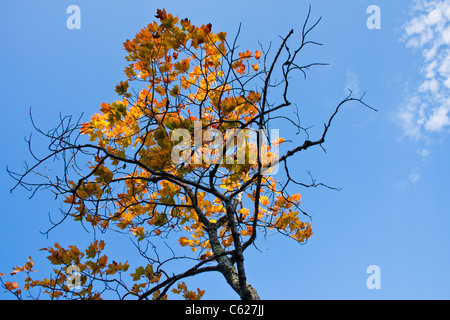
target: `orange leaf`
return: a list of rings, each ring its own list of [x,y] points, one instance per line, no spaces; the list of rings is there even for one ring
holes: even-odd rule
[[[99,250],[103,250],[105,246],[105,242],[102,240],[100,241],[98,246]]]
[[[166,19],[167,15],[166,10],[164,9],[160,10],[162,9],[157,9],[157,15],[155,15],[155,17],[161,20],[162,20]]]
[[[58,291],[53,291],[55,292],[50,293],[50,296],[53,298],[57,298],[63,295],[62,292]]]
[[[28,271],[31,270],[34,264],[33,260],[32,260],[30,256],[28,259],[28,262],[25,263],[24,269]]]
[[[107,260],[108,259],[106,255],[103,255],[100,259],[99,257],[97,264],[98,264],[100,268],[104,268],[106,266]]]
[[[240,53],[239,54],[239,58],[242,59],[247,59],[251,57],[251,53],[248,49],[248,51]]]
[[[241,64],[239,68],[236,69],[236,70],[239,74],[243,74],[244,73],[246,68],[244,64]]]
[[[9,274],[14,275],[17,273],[24,271],[24,268],[16,266],[17,267],[14,267],[13,271]]]
[[[16,282],[6,282],[5,284],[5,288],[10,291],[15,290],[13,289],[18,289],[19,287],[18,283]]]
[[[179,237],[179,242],[181,245],[182,246],[186,246],[188,245],[190,241],[185,237],[181,237],[180,239]]]
[[[73,194],[69,196],[66,196],[66,199],[62,202],[66,203],[69,203],[70,204],[74,203],[75,198]]]
[[[299,194],[293,194],[291,198],[292,198],[293,201],[298,202],[300,201],[301,197],[301,195]]]
[[[269,200],[267,196],[261,196],[260,198],[260,202],[263,206],[267,206],[269,204]]]

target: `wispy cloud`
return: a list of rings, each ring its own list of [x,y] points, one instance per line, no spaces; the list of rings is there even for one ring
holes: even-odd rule
[[[346,91],[348,94],[348,90],[351,90],[355,96],[359,95],[359,76],[350,68],[348,68],[346,72],[346,79],[347,83],[346,84]]]
[[[419,173],[413,173],[409,175],[409,180],[412,184],[416,184],[419,180],[421,176]]]
[[[421,177],[421,175],[417,170],[412,172],[411,172],[408,177],[407,177],[402,180],[398,181],[395,185],[396,188],[400,190],[405,191],[409,188],[415,185],[417,185]]]
[[[425,160],[429,158],[431,154],[431,153],[428,149],[422,148],[416,151],[418,155],[420,155],[423,160]]]
[[[422,77],[421,82],[405,102],[403,108],[398,112],[398,117],[406,135],[415,138],[432,133],[445,131],[450,125],[450,0],[434,0],[430,1],[416,0],[413,10],[413,16],[404,26],[404,40],[407,48],[412,48],[421,52],[422,66],[420,72]]]

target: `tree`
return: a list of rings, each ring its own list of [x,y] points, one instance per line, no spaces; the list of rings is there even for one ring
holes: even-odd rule
[[[286,35],[272,57],[265,49],[238,52],[237,35],[230,43],[225,32],[213,33],[211,24],[195,26],[187,19],[182,19],[158,9],[155,22],[150,23],[124,44],[129,64],[125,69],[126,80],[117,84],[116,91],[120,99],[111,103],[103,103],[99,112],[86,122],[69,116],[63,117],[56,128],[46,132],[34,125],[35,129],[49,140],[49,151],[46,157],[37,157],[31,149],[31,138],[28,143],[35,162],[21,173],[7,171],[18,181],[15,187],[22,186],[34,193],[41,189],[51,190],[64,203],[62,219],[51,228],[70,218],[102,233],[114,231],[133,235],[137,251],[146,262],[132,270],[127,262],[117,262],[103,253],[106,242],[96,237],[87,249],[81,250],[75,246],[63,247],[57,243],[52,247],[42,249],[49,253],[48,259],[55,266],[52,277],[41,280],[32,280],[33,262],[31,257],[23,267],[15,267],[11,275],[23,272],[26,276],[23,289],[15,282],[1,280],[3,287],[22,299],[24,291],[33,299],[32,288],[41,288],[53,298],[100,299],[105,291],[115,291],[120,298],[134,296],[140,299],[166,299],[169,293],[180,294],[187,299],[200,299],[204,290],[189,291],[183,279],[205,272],[219,272],[241,299],[259,299],[256,289],[247,282],[244,260],[246,250],[254,244],[259,234],[281,234],[303,244],[313,235],[308,216],[300,207],[300,193],[288,193],[288,185],[308,187],[327,186],[312,180],[310,184],[296,181],[289,171],[288,160],[300,152],[323,144],[333,120],[341,107],[348,102],[356,101],[370,108],[361,98],[354,98],[351,93],[339,103],[325,124],[321,135],[315,140],[310,140],[307,129],[301,126],[289,97],[290,78],[297,72],[306,76],[307,69],[324,63],[297,64],[296,59],[307,45],[321,45],[306,38],[321,19],[309,26],[310,10],[305,20],[297,46],[293,49],[288,44],[293,34],[293,29]],[[274,121],[283,121],[306,136],[303,141],[280,155],[278,147],[286,140],[279,137],[273,127]],[[152,239],[171,239],[171,256],[162,259]],[[46,163],[53,160],[62,165],[63,169],[53,177],[45,169]],[[186,270],[175,274],[166,269],[167,263],[177,259]],[[279,167],[284,169],[284,180],[274,178]],[[274,79],[278,69],[281,80]]]

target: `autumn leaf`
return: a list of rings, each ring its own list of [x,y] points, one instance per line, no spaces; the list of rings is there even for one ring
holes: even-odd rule
[[[105,267],[107,263],[107,259],[108,259],[106,255],[104,255],[98,259],[97,264],[101,269]]]
[[[260,198],[260,202],[263,206],[267,206],[269,204],[269,200],[267,196],[261,196]]]
[[[19,286],[17,282],[5,282],[5,288],[10,291],[12,291],[19,288]]]
[[[129,86],[129,85],[128,81],[122,81],[117,85],[116,86],[116,92],[120,95],[124,95],[126,93]]]
[[[24,271],[25,270],[21,267],[16,266],[10,274],[13,275],[14,275],[20,272]]]
[[[34,263],[30,256],[24,266],[14,267],[11,276],[26,276],[24,290],[41,290],[52,298],[101,299],[104,292],[115,290],[120,297],[150,299],[166,299],[175,293],[187,300],[197,300],[204,296],[205,291],[200,289],[189,290],[184,278],[198,272],[218,270],[241,298],[248,293],[241,286],[242,257],[254,240],[274,232],[304,243],[312,236],[312,229],[307,222],[300,220],[300,194],[288,195],[286,184],[270,174],[269,169],[277,160],[276,147],[285,142],[283,137],[269,143],[249,136],[269,126],[272,119],[291,119],[282,114],[276,116],[271,112],[287,103],[287,91],[281,100],[286,102],[277,107],[276,100],[267,97],[273,85],[283,87],[282,81],[278,84],[266,68],[272,64],[259,61],[262,52],[242,49],[233,41],[227,40],[227,32],[213,32],[212,23],[195,25],[188,18],[180,19],[163,9],[157,9],[155,19],[135,33],[134,37],[123,42],[125,53],[124,79],[115,83],[115,92],[121,97],[117,100],[99,103],[97,112],[83,123],[62,125],[51,134],[53,159],[62,159],[65,166],[63,173],[44,185],[56,193],[63,203],[64,220],[72,219],[88,230],[94,229],[92,242],[81,248],[74,243],[64,247],[58,243],[43,249],[54,268],[51,277],[37,280],[31,276]],[[130,239],[145,263],[131,266],[105,251],[106,242],[100,238],[105,232],[116,232]],[[170,268],[173,262],[185,263],[188,272],[175,274]],[[17,282],[6,282],[5,287],[16,292],[20,290]],[[184,151],[182,161],[175,163],[173,154]],[[75,278],[79,283],[76,290],[67,283]],[[112,253],[128,254],[127,250],[118,251],[113,248]],[[228,149],[219,149],[229,142]],[[284,41],[280,49],[288,48]]]
[[[32,268],[34,264],[34,262],[30,256],[28,259],[28,262],[25,263],[24,270],[27,271],[31,271]]]
[[[160,10],[162,9],[157,9],[157,14],[154,16],[157,18],[161,20],[162,20],[166,19],[167,15],[166,10],[164,9]]]
[[[179,240],[178,240],[181,245],[181,246],[185,246],[189,245],[190,241],[185,237],[180,237]]]
[[[250,51],[248,50],[245,52],[243,52],[239,53],[239,59],[243,60],[244,59],[249,59],[252,55]]]

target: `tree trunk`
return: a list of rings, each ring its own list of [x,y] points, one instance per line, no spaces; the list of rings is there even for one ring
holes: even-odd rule
[[[230,263],[228,258],[225,258],[229,261],[226,263],[219,263],[220,268],[220,272],[222,273],[225,278],[227,282],[233,289],[237,293],[238,293],[242,300],[260,300],[260,299],[255,288],[253,288],[250,284],[246,283],[246,288],[242,289],[240,285],[238,272],[237,272],[235,267]]]
[[[260,299],[255,289],[245,281],[246,288],[242,289],[240,284],[239,275],[236,269],[233,265],[229,257],[223,255],[219,257],[218,256],[217,261],[219,266],[219,270],[225,278],[227,282],[240,297],[244,300],[258,300]],[[219,255],[223,253],[224,251],[223,247],[221,246],[217,236],[216,230],[211,228],[207,230],[209,237],[210,244],[214,254]]]

